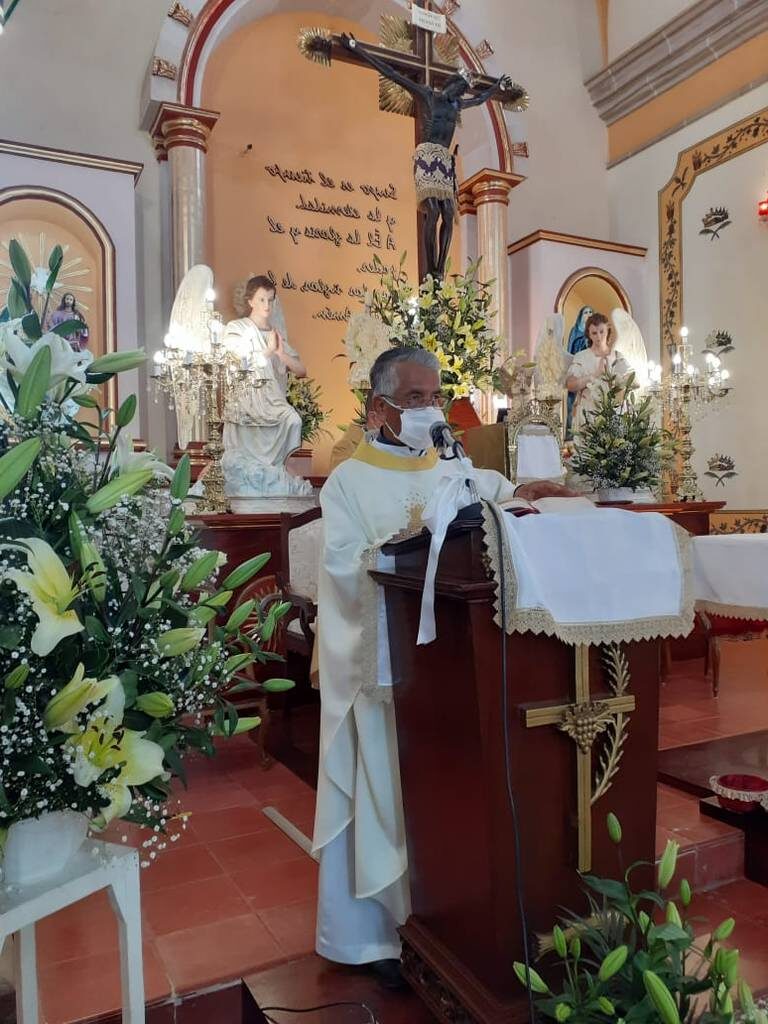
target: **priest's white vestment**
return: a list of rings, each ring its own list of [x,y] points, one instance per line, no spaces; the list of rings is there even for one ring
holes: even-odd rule
[[[313,851],[320,854],[317,953],[340,963],[364,963],[401,956],[396,928],[406,920],[410,907],[397,744],[383,598],[370,577],[382,545],[407,529],[420,529],[421,512],[442,477],[468,473],[457,460],[439,461],[434,450],[423,453],[364,439],[352,457],[337,467],[328,479],[319,497],[323,513],[324,542],[319,575],[318,610],[319,675],[321,698],[320,758]],[[514,486],[496,471],[472,469],[479,497],[499,502],[513,498]]]

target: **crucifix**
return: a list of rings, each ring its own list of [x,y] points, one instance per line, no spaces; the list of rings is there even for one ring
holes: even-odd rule
[[[498,78],[478,76],[435,57],[435,35],[447,32],[447,18],[431,9],[431,0],[412,0],[412,27],[402,19],[388,17],[385,21],[391,41],[390,47],[366,44],[346,33],[334,34],[321,29],[303,29],[299,37],[299,49],[310,59],[329,65],[333,59],[374,68],[389,87],[380,88],[380,97],[389,98],[383,109],[415,114],[416,146],[414,156],[414,176],[419,213],[419,275],[422,280],[428,273],[437,279],[443,276],[450,245],[457,206],[457,186],[455,168],[455,153],[450,147],[462,110],[497,99],[508,109],[525,110],[529,101],[525,90],[505,75]]]
[[[623,741],[625,716],[635,710],[635,697],[627,693],[629,675],[623,655],[617,648],[609,653],[617,667],[611,685],[614,696],[592,700],[590,693],[590,644],[575,646],[575,701],[571,704],[523,707],[525,727],[555,726],[569,736],[576,743],[578,839],[578,867],[581,872],[590,871],[592,861],[592,832],[591,809],[593,803],[610,788],[610,781],[618,769]],[[614,732],[613,753],[593,791],[592,760],[593,745],[598,736],[612,724]]]

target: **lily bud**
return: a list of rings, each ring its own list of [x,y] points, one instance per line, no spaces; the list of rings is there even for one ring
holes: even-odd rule
[[[559,926],[555,925],[553,931],[553,941],[554,949],[561,958],[565,958],[567,955],[567,944],[565,936],[562,930]]]
[[[173,701],[169,695],[160,691],[154,691],[149,693],[140,695],[136,700],[135,705],[138,709],[154,718],[163,718],[171,716],[175,709]]]
[[[682,927],[682,921],[678,910],[674,902],[671,901],[666,904],[666,919],[667,923],[675,924],[679,927]]]
[[[155,646],[161,657],[174,657],[184,654],[199,645],[205,634],[205,628],[185,627],[170,629],[156,639]]]
[[[662,890],[669,884],[674,874],[676,866],[676,862],[679,849],[679,844],[672,840],[668,840],[663,854],[659,864],[658,879],[659,886]]]
[[[610,839],[617,845],[621,843],[622,837],[622,831],[620,823],[615,814],[609,813],[606,819],[607,828]]]
[[[599,980],[605,982],[615,975],[624,965],[627,959],[628,953],[628,948],[625,944],[613,950],[604,958],[598,972]]]
[[[22,664],[17,666],[5,676],[4,685],[6,689],[11,690],[19,689],[29,675],[29,665]]]
[[[680,900],[683,906],[687,908],[690,905],[692,897],[692,891],[689,882],[685,879],[683,879],[680,884]]]
[[[732,918],[727,918],[712,932],[712,939],[715,941],[723,941],[729,938],[733,932],[735,927],[735,920]]]
[[[539,974],[532,968],[526,968],[525,964],[518,962],[514,962],[513,969],[516,976],[523,986],[530,989],[534,992],[541,994],[550,994],[549,988]]]
[[[86,508],[91,515],[96,515],[114,506],[122,497],[132,495],[143,489],[153,476],[152,470],[146,469],[142,470],[135,470],[120,474],[89,497],[86,503]]]
[[[650,971],[644,971],[643,976],[643,982],[650,999],[660,1016],[664,1024],[680,1024],[680,1019],[676,1004],[668,988],[657,975]]]
[[[564,1003],[557,1003],[555,1010],[555,1017],[556,1021],[562,1024],[570,1018],[572,1014],[572,1008]]]
[[[615,1008],[612,1002],[604,996],[600,996],[597,1001],[602,1012],[609,1016],[615,1016]]]

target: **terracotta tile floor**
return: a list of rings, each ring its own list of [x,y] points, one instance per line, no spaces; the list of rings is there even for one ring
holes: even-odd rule
[[[188,828],[177,843],[142,873],[147,999],[160,1000],[197,992],[311,953],[313,949],[317,866],[261,813],[261,807],[273,805],[306,832],[310,832],[315,792],[279,763],[266,773],[254,766],[253,747],[246,736],[224,745],[214,761],[197,760],[189,765],[189,792],[181,794],[184,807],[191,812]],[[732,912],[739,922],[733,941],[742,949],[746,976],[759,988],[768,988],[768,890],[744,880],[742,833],[699,815],[696,799],[660,785],[657,846],[660,853],[669,837],[681,843],[680,869],[697,889],[695,906],[704,932]],[[66,1024],[108,1014],[120,1005],[116,926],[105,898],[97,896],[40,924],[38,935],[44,1024]],[[768,644],[725,645],[720,698],[713,699],[699,662],[677,662],[661,693],[660,747],[666,747],[768,728]],[[115,834],[128,833],[128,841],[138,846],[143,835],[121,827]]]
[[[314,792],[279,763],[266,772],[254,767],[253,744],[244,736],[222,747],[214,761],[192,762],[189,773],[189,793],[180,792],[184,808],[191,811],[187,831],[142,874],[145,981],[148,1002],[175,997],[238,979],[257,969],[310,953],[313,949],[317,864],[281,833],[261,812],[262,806],[274,806],[310,833]],[[67,1024],[110,1013],[119,1007],[120,990],[116,924],[104,894],[99,894],[41,923],[38,932],[42,1017],[45,1024]],[[113,829],[113,842],[124,834],[133,846],[145,838],[135,830],[121,826]]]

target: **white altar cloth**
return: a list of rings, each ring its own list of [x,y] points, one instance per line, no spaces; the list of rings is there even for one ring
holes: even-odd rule
[[[617,642],[686,635],[693,626],[693,600],[688,563],[690,536],[659,513],[638,513],[614,508],[595,508],[584,514],[550,512],[516,518],[491,506],[484,507],[485,537],[496,582],[503,571],[507,631],[546,633],[569,643],[594,643]],[[502,528],[503,562],[499,556],[497,514]],[[497,599],[497,621],[501,622],[500,603]]]
[[[736,618],[751,619],[768,619],[768,534],[727,534],[693,538],[693,576],[696,607],[701,610]]]

